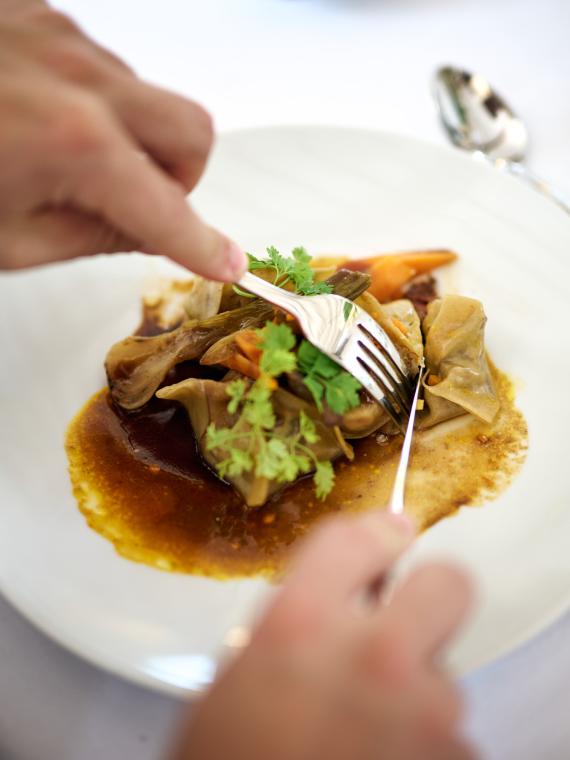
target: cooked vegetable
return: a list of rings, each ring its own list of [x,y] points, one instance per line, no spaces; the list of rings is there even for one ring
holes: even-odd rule
[[[176,400],[183,404],[189,416],[202,456],[213,469],[217,469],[219,463],[229,459],[225,476],[240,493],[248,507],[256,507],[261,505],[287,482],[269,476],[278,473],[284,475],[288,467],[302,469],[308,461],[307,474],[318,462],[319,466],[314,476],[320,496],[330,488],[333,472],[330,462],[339,457],[342,451],[333,429],[324,424],[314,407],[281,388],[272,393],[270,403],[274,420],[273,430],[262,428],[257,436],[239,436],[226,443],[231,444],[232,455],[224,448],[212,448],[208,443],[212,423],[216,431],[232,428],[242,415],[246,392],[234,414],[229,413],[227,388],[231,383],[191,378],[175,385],[162,388],[157,394],[160,398]],[[265,445],[265,455],[261,457],[261,474],[256,474],[255,466],[238,474],[232,474],[240,470],[244,455],[249,455],[247,448],[252,440]],[[317,438],[314,443],[307,441],[306,435],[313,439],[311,423],[315,428]],[[274,439],[278,442],[268,449],[269,442]],[[301,418],[306,420],[301,431]]]
[[[362,271],[367,271],[380,262],[385,260],[389,260],[393,262],[400,262],[414,270],[416,274],[421,274],[430,272],[434,269],[445,265],[451,263],[457,259],[457,254],[452,251],[445,249],[433,249],[390,254],[383,254],[359,259],[347,260],[343,263],[343,267],[348,269]]]
[[[294,481],[298,476],[313,471],[317,497],[324,499],[333,486],[334,475],[329,458],[321,461],[311,446],[320,442],[320,436],[307,404],[299,400],[297,419],[279,419],[273,397],[277,377],[296,368],[297,358],[293,351],[296,341],[290,326],[268,322],[265,327],[257,332],[261,354],[259,364],[261,375],[253,384],[243,379],[237,379],[224,385],[228,398],[226,419],[231,416],[231,423],[220,427],[214,420],[210,421],[206,430],[204,449],[213,455],[216,469],[222,478],[239,479],[249,506],[256,506],[256,500],[262,495],[265,501],[267,490],[272,486]],[[184,381],[178,385],[161,389],[157,394],[161,398],[181,398],[180,393],[186,394],[189,386],[193,388],[196,381]],[[281,391],[281,401],[291,394]],[[336,432],[332,431],[326,435],[335,438]],[[265,487],[260,486],[259,479],[265,481]],[[337,440],[337,448],[342,449]]]
[[[256,330],[247,329],[232,333],[220,339],[205,352],[200,359],[200,364],[207,366],[212,365],[220,365],[236,371],[249,378],[256,379],[260,376],[259,360],[261,353],[258,345],[259,341]]]
[[[172,310],[166,297],[155,301],[162,318],[148,328],[158,329],[180,317],[180,309],[199,318],[188,319],[174,329],[151,337],[133,336],[114,345],[107,356],[106,367],[113,400],[126,409],[137,409],[153,396],[179,401],[187,410],[202,456],[211,467],[239,491],[248,507],[260,506],[282,486],[312,472],[318,498],[325,498],[334,485],[333,461],[344,454],[351,462],[356,453],[346,439],[362,438],[379,431],[383,436],[399,434],[383,408],[366,393],[357,380],[299,334],[294,320],[262,300],[221,285],[199,280],[191,287],[173,288]],[[451,251],[437,250],[371,257],[351,262],[336,256],[313,261],[303,248],[295,248],[291,257],[282,256],[276,248],[268,248],[265,259],[249,255],[249,268],[275,284],[306,295],[333,292],[354,300],[376,320],[398,349],[411,377],[425,359],[428,372],[424,381],[425,407],[420,406],[419,425],[424,428],[466,412],[491,422],[499,408],[484,350],[484,314],[480,302],[454,295],[434,301],[434,280],[426,273],[457,258]],[[224,381],[192,378],[156,390],[178,363],[193,361],[230,370]],[[425,346],[418,311],[410,299],[396,297],[407,290],[427,312],[423,325]],[[325,281],[320,279],[340,265],[348,267],[335,272]]]
[[[377,403],[369,397],[366,394],[358,406],[345,413],[341,418],[339,422],[339,428],[345,438],[352,439],[356,439],[365,437],[388,425],[390,425],[391,421],[386,411]]]
[[[178,363],[199,358],[210,346],[226,335],[241,329],[260,326],[273,314],[273,307],[269,304],[257,299],[242,308],[222,313],[201,321],[195,320],[187,321],[173,331],[151,337],[131,336],[115,344],[107,354],[105,365],[110,389],[114,400],[125,409],[139,408],[150,399],[170,370]]]
[[[231,476],[240,476],[244,473],[253,472],[255,477],[283,483],[294,481],[298,476],[314,469],[314,478],[317,498],[325,498],[333,486],[334,476],[330,461],[320,462],[309,446],[318,442],[319,438],[314,423],[304,410],[300,409],[297,428],[282,435],[277,432],[275,415],[271,400],[272,392],[275,388],[275,379],[284,373],[295,371],[297,364],[297,357],[293,351],[296,341],[294,334],[288,325],[268,322],[263,330],[257,331],[261,353],[259,364],[261,374],[258,380],[248,389],[244,381],[238,379],[228,385],[227,392],[231,399],[227,406],[231,414],[241,411],[233,427],[218,428],[212,422],[207,430],[206,449],[222,451],[226,457],[217,463],[216,468],[222,477]]]
[[[405,299],[400,299],[383,305],[368,291],[357,299],[356,303],[368,312],[378,323],[397,347],[407,368],[412,376],[416,375],[423,356],[423,341],[419,317],[411,302]]]
[[[220,313],[206,320],[190,320],[169,332],[151,337],[131,336],[113,345],[107,354],[105,365],[110,391],[115,402],[125,409],[136,409],[149,400],[172,368],[180,362],[197,359],[218,341],[239,330],[260,327],[274,314],[273,306],[257,298],[240,308]],[[370,278],[366,274],[340,270],[328,279],[326,284],[336,293],[350,299],[358,297],[370,285]]]
[[[495,417],[500,406],[490,373],[484,346],[484,328],[486,320],[482,305],[479,301],[462,296],[449,295],[430,304],[423,326],[426,338],[425,352],[428,375],[424,384],[425,402],[428,412],[421,418],[421,427],[428,427],[466,412],[490,423]]]
[[[416,271],[406,263],[401,261],[395,257],[387,257],[374,263],[368,270],[372,278],[372,282],[369,292],[381,302],[387,302],[402,295],[402,287],[415,276]]]
[[[349,261],[342,264],[345,268],[368,272],[372,278],[372,283],[369,292],[381,302],[389,301],[402,296],[404,287],[409,282],[417,275],[427,273],[438,267],[448,264],[456,259],[457,255],[451,251],[445,250],[434,250],[430,251],[416,251],[387,255],[382,255]]]
[[[185,281],[159,280],[154,283],[152,288],[147,291],[143,298],[143,313],[142,326],[145,331],[155,334],[173,329],[189,319],[203,320],[215,315],[219,311],[224,287],[223,283],[211,281],[195,275],[193,278]]]

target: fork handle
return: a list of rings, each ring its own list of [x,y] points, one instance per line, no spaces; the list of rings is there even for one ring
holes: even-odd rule
[[[300,302],[300,297],[272,284],[246,271],[237,282],[237,286],[250,292],[277,306],[298,319],[302,313],[302,308]]]

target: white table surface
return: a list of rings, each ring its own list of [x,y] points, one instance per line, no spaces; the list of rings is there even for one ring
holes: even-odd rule
[[[409,134],[435,142],[443,141],[429,94],[429,76],[437,65],[450,62],[485,72],[527,121],[532,137],[529,165],[570,197],[570,2],[564,0],[256,0],[69,0],[54,3],[74,16],[92,35],[126,59],[142,76],[201,100],[214,115],[218,129],[289,123],[329,123],[375,127]],[[130,685],[79,660],[42,636],[0,597],[0,760],[150,760],[161,756],[180,707],[180,702]],[[467,731],[488,760],[564,760],[570,757],[570,619],[570,614],[513,654],[465,679],[462,684],[468,704]]]

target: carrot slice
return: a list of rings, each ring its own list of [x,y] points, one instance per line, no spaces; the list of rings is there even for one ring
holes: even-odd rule
[[[239,332],[235,337],[235,343],[240,350],[248,359],[257,364],[259,364],[260,357],[262,352],[259,346],[259,338],[254,330],[250,330]]]
[[[416,271],[412,268],[395,257],[387,257],[376,262],[369,270],[372,280],[369,291],[373,295],[382,303],[392,300],[400,296],[402,287],[405,283],[415,276]]]
[[[260,374],[260,366],[241,354],[236,353],[228,358],[224,363],[227,367],[255,380],[259,378]]]
[[[396,255],[401,261],[415,270],[417,274],[422,274],[430,272],[434,269],[452,262],[457,259],[457,254],[449,250],[441,250],[430,250],[404,253]]]
[[[381,261],[387,259],[394,260],[398,260],[416,271],[417,275],[429,272],[436,268],[452,262],[457,259],[457,254],[447,249],[434,249],[432,250],[422,250],[390,254],[381,254],[369,257],[347,261],[343,263],[343,267],[349,269],[359,271],[367,271]]]

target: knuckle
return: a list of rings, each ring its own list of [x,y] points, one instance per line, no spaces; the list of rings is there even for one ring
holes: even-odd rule
[[[47,48],[43,55],[44,63],[51,69],[67,79],[77,82],[86,83],[93,83],[100,80],[103,74],[101,66],[98,62],[97,57],[89,46],[75,41],[65,42]]]
[[[108,146],[108,137],[100,106],[94,101],[79,94],[57,107],[57,115],[50,131],[51,143],[60,153],[77,155],[98,152]]]

